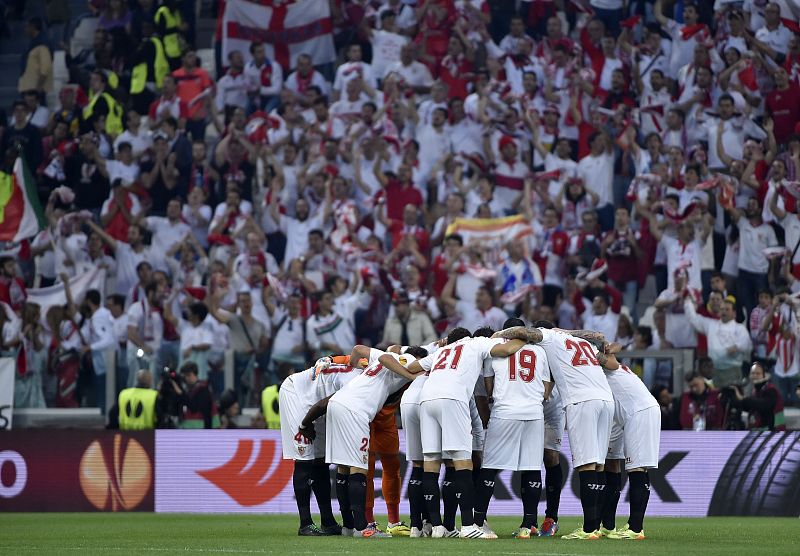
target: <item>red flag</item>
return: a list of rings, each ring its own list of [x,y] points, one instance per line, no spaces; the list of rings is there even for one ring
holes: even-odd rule
[[[793,33],[800,34],[800,24],[796,21],[786,18],[781,18],[782,24]]]
[[[620,22],[620,27],[632,29],[641,21],[641,15],[635,15],[625,19]]]
[[[694,210],[698,204],[696,201],[692,201],[681,211],[674,211],[670,208],[665,207],[663,212],[665,217],[675,222],[681,222],[685,220]]]
[[[541,172],[533,174],[532,177],[535,181],[540,181],[555,180],[559,179],[561,175],[561,170],[557,169],[552,171],[546,172]]]
[[[720,185],[721,178],[718,176],[714,176],[714,177],[699,183],[696,187],[697,190],[709,190]]]
[[[725,209],[730,209],[734,208],[735,196],[735,190],[732,183],[726,180],[721,180],[720,183],[719,201],[721,206]]]
[[[756,75],[755,70],[753,66],[752,61],[748,60],[745,64],[745,67],[738,74],[739,79],[741,84],[752,91],[756,91],[759,89],[758,84],[756,80]]]
[[[684,26],[681,31],[681,35],[683,40],[687,40],[693,37],[707,28],[705,24],[700,23],[690,26]]]

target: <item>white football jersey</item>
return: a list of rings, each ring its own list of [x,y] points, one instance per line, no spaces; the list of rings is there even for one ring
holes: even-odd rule
[[[558,387],[564,406],[590,400],[602,400],[613,402],[611,390],[605,377],[604,372],[596,357],[596,351],[591,343],[568,334],[547,329],[540,329],[544,340],[537,345],[542,347],[546,353],[551,373]]]
[[[378,358],[385,353],[375,349],[370,349],[369,366],[363,372],[335,394],[332,399],[344,405],[353,412],[367,417],[368,421],[372,421],[378,412],[382,408],[388,397],[410,381],[385,368],[378,362]],[[385,352],[398,360],[402,365],[407,366],[416,359],[408,354],[401,355],[393,353]]]
[[[435,353],[420,360],[420,365],[429,375],[423,387],[420,402],[436,399],[454,399],[468,404],[475,388],[476,381],[481,372],[484,360],[490,357],[491,349],[506,340],[481,337],[477,338],[465,338],[454,343],[443,347]]]
[[[620,415],[629,416],[637,412],[651,407],[658,406],[658,403],[639,377],[634,373],[625,365],[620,365],[619,370],[605,370],[605,374],[613,395],[615,406],[615,411]]]
[[[490,367],[484,370],[484,376],[494,376],[493,403],[491,416],[503,419],[534,420],[543,419],[544,382],[550,382],[550,372],[545,351],[540,347],[529,344],[513,355],[505,358],[492,358]]]
[[[314,379],[314,367],[292,375],[286,379],[291,379],[296,394],[300,400],[310,406],[334,394],[362,372],[361,368],[338,364],[333,364]]]
[[[419,406],[422,389],[430,372],[425,372],[427,373],[421,374],[414,379],[404,393],[401,399],[401,405],[406,404],[415,404]],[[434,355],[439,349],[435,341],[430,344],[422,347],[428,351],[428,357],[433,357]]]

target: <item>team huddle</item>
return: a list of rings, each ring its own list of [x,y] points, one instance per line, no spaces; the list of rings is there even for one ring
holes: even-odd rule
[[[280,388],[280,410],[283,458],[295,460],[293,484],[300,517],[300,536],[337,535],[376,538],[395,536],[497,539],[486,519],[499,470],[520,471],[523,518],[514,537],[554,536],[558,530],[558,509],[563,479],[559,458],[562,435],[567,430],[573,465],[579,476],[584,525],[561,539],[644,539],[643,522],[649,496],[648,469],[658,467],[660,413],[655,399],[637,376],[615,359],[620,346],[606,343],[603,335],[590,331],[564,331],[543,320],[527,329],[519,319],[508,319],[502,331],[453,329],[446,338],[426,346],[390,346],[387,351],[357,345],[349,356],[322,358],[314,367],[288,377]],[[410,512],[410,528],[399,520],[399,472],[395,461],[398,443],[394,415],[398,404],[406,440],[406,456],[413,463],[407,489]],[[372,477],[376,453],[384,465],[383,492],[389,511],[389,525],[383,532],[372,519]],[[616,529],[615,516],[622,486],[622,459],[630,481],[630,515],[627,525]],[[343,520],[339,526],[332,512],[329,464],[336,464],[336,494]],[[312,490],[320,510],[321,526],[313,524],[310,505]],[[538,524],[538,505],[544,485],[547,504],[543,522]],[[442,464],[446,466],[441,489],[439,482]],[[461,529],[456,528],[456,512],[461,514]]]

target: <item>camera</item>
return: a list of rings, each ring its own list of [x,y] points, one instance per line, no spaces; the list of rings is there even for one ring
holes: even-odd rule
[[[162,429],[177,428],[177,419],[180,414],[180,408],[178,396],[175,391],[170,380],[181,385],[181,377],[175,370],[169,367],[164,367],[161,373],[161,382],[158,390],[157,409],[158,421],[156,427]]]
[[[747,384],[747,380],[743,379],[742,381],[728,385],[720,389],[720,400],[726,415],[724,428],[727,430],[744,430],[744,423],[742,418],[741,411],[735,402],[737,399],[737,392],[744,396],[744,388]]]
[[[165,367],[162,371],[161,376],[162,385],[167,382],[171,380],[176,382],[176,383],[180,384],[180,377],[178,373],[173,369],[169,367]]]

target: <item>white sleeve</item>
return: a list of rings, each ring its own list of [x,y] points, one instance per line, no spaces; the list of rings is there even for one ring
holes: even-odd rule
[[[381,350],[374,348],[370,348],[368,359],[368,364],[370,365],[372,364],[380,358],[385,352]]]
[[[548,329],[540,328],[540,332],[542,335],[542,341],[535,345],[546,345],[553,341],[555,337],[555,333]]]
[[[418,361],[420,365],[425,372],[429,372],[433,365],[436,358],[437,352],[434,352],[423,358]]]
[[[501,338],[481,338],[482,341],[480,346],[481,352],[481,356],[484,361],[489,360],[490,362],[492,357],[491,353],[492,349],[496,346],[502,344],[506,342],[506,340]]]

